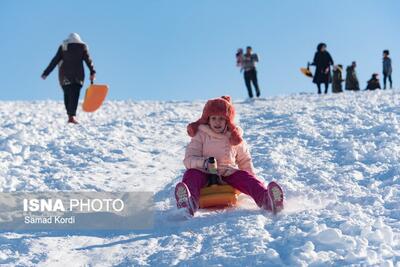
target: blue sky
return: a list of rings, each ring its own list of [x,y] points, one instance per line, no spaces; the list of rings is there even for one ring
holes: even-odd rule
[[[229,93],[234,99],[247,97],[242,75],[235,65],[235,53],[237,48],[251,45],[260,57],[258,72],[262,96],[271,96],[302,92],[317,92],[310,79],[301,75],[298,69],[312,59],[317,45],[321,41],[328,44],[328,49],[336,63],[347,65],[354,59],[358,62],[358,74],[362,87],[373,72],[381,72],[381,55],[383,49],[390,49],[394,67],[393,79],[395,85],[400,85],[400,35],[398,31],[400,24],[400,1],[344,0],[328,1],[308,0],[298,1],[270,0],[250,1],[216,0],[189,1],[185,0],[141,1],[39,1],[1,0],[0,5],[1,62],[0,67],[2,86],[0,100],[12,100],[63,99],[57,80],[57,69],[44,81],[40,79],[40,75],[55,53],[60,43],[71,32],[78,32],[89,47],[97,72],[97,82],[110,84],[109,99],[158,100],[181,100],[204,99]]]

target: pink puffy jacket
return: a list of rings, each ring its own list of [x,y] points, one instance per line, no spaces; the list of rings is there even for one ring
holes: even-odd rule
[[[219,174],[223,176],[228,176],[239,170],[244,170],[255,176],[254,169],[249,151],[247,145],[244,140],[240,145],[232,146],[229,142],[230,132],[228,131],[224,133],[216,133],[207,125],[199,125],[199,130],[188,145],[186,149],[184,164],[187,169],[195,168],[205,172],[204,167],[204,160],[210,157],[215,157],[217,161]],[[238,127],[241,136],[244,132]]]

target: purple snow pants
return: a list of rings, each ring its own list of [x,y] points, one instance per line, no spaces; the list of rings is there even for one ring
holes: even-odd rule
[[[251,196],[260,208],[263,204],[265,194],[266,196],[267,191],[266,187],[264,187],[263,183],[254,176],[245,171],[239,170],[229,176],[223,178],[224,181],[236,189],[247,195]],[[200,190],[207,184],[208,180],[208,174],[196,169],[188,169],[184,174],[183,178],[183,182],[187,185],[190,192],[197,204],[199,202]]]

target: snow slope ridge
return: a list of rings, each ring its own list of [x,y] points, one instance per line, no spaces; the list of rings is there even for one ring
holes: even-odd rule
[[[80,125],[66,125],[62,103],[53,101],[17,102],[0,102],[0,190],[4,192],[45,190],[153,191],[156,206],[155,229],[124,232],[58,232],[22,233],[0,232],[0,264],[30,266],[62,266],[66,264],[77,266],[323,266],[331,265],[338,266],[400,266],[400,93],[394,90],[321,96],[305,94],[235,102],[240,123],[244,131],[259,178],[267,182],[275,180],[282,184],[286,194],[286,209],[276,217],[259,210],[250,198],[241,194],[238,207],[216,211],[199,211],[193,219],[188,219],[174,207],[173,187],[182,178],[184,149],[189,139],[186,133],[186,125],[200,116],[204,101],[184,102],[110,101],[95,114],[79,114]]]

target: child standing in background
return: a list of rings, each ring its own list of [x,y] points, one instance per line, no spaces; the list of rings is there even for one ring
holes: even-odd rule
[[[388,77],[390,84],[390,89],[392,89],[392,76],[391,78],[392,70],[392,66],[391,59],[389,56],[389,50],[384,50],[383,53],[383,76],[384,88],[382,89],[386,89],[386,85],[387,79]]]

